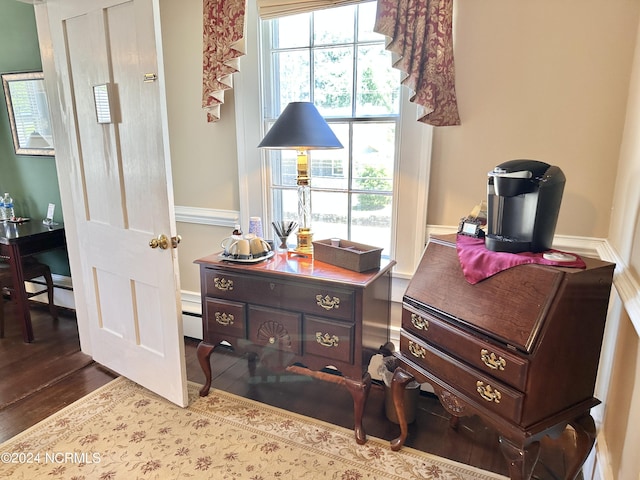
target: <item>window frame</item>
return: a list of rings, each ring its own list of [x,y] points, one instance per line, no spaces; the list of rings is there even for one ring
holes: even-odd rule
[[[393,278],[408,280],[412,276],[426,244],[427,206],[433,127],[417,122],[419,106],[409,102],[409,90],[402,86],[401,91],[398,148],[399,153],[394,172],[394,192],[398,192],[393,212],[390,257],[396,261]],[[262,216],[263,224],[270,225],[272,205],[267,186],[271,173],[263,150],[257,148],[264,134],[262,122],[264,107],[260,93],[263,87],[260,73],[261,63],[259,47],[260,23],[255,0],[249,0],[246,15],[247,26],[245,39],[248,53],[241,59],[240,72],[234,75],[233,103],[235,107],[240,205],[240,218],[246,222],[250,216]],[[395,300],[401,299],[403,289],[400,285],[393,293]]]

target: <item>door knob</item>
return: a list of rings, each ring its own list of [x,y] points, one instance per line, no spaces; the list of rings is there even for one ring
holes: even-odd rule
[[[155,248],[166,249],[170,246],[175,249],[181,241],[181,237],[182,236],[178,235],[169,239],[165,234],[160,234],[157,238],[153,238],[149,243],[150,248]]]
[[[169,240],[167,236],[163,234],[161,234],[156,238],[152,239],[149,243],[149,246],[154,249],[159,247],[161,249],[165,249],[167,248],[169,244]]]

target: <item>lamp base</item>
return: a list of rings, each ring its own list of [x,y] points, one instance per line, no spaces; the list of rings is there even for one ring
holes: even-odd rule
[[[297,255],[312,257],[313,253],[313,247],[312,240],[313,234],[309,228],[299,228],[297,234],[297,245],[294,251]]]

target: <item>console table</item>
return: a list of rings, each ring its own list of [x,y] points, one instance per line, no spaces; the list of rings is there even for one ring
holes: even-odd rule
[[[277,252],[273,257],[258,263],[233,263],[222,259],[218,253],[194,261],[200,266],[202,304],[203,340],[197,347],[197,357],[207,380],[200,392],[201,397],[207,395],[211,385],[211,353],[216,346],[225,341],[237,351],[249,353],[250,363],[257,358],[275,368],[280,368],[332,382],[343,384],[353,396],[356,441],[361,444],[366,442],[366,434],[362,425],[362,416],[372,381],[367,371],[371,357],[389,340],[390,294],[390,272],[395,262],[383,259],[379,269],[359,273],[307,258]]]
[[[394,451],[402,447],[407,435],[407,425],[403,409],[404,387],[412,378],[431,384],[445,409],[451,414],[451,426],[457,427],[459,417],[477,415],[498,432],[501,449],[508,463],[511,479],[528,479],[538,458],[541,439],[548,434],[553,438],[570,424],[576,431],[575,463],[567,468],[567,478],[573,479],[579,472],[595,441],[595,426],[589,410],[600,402],[593,396],[614,265],[600,260],[584,258],[586,269],[529,265],[511,268],[473,285],[465,281],[456,250],[456,235],[432,237],[404,296],[400,348],[396,353],[400,366],[393,375],[392,394],[400,423],[401,435],[390,443]]]

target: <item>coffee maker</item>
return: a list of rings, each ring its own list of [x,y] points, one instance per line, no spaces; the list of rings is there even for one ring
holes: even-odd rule
[[[488,173],[487,200],[487,233],[485,237],[486,248],[491,251],[516,253],[523,252],[543,252],[551,248],[565,183],[565,176],[559,168],[540,161],[519,159],[505,162],[497,166]]]

